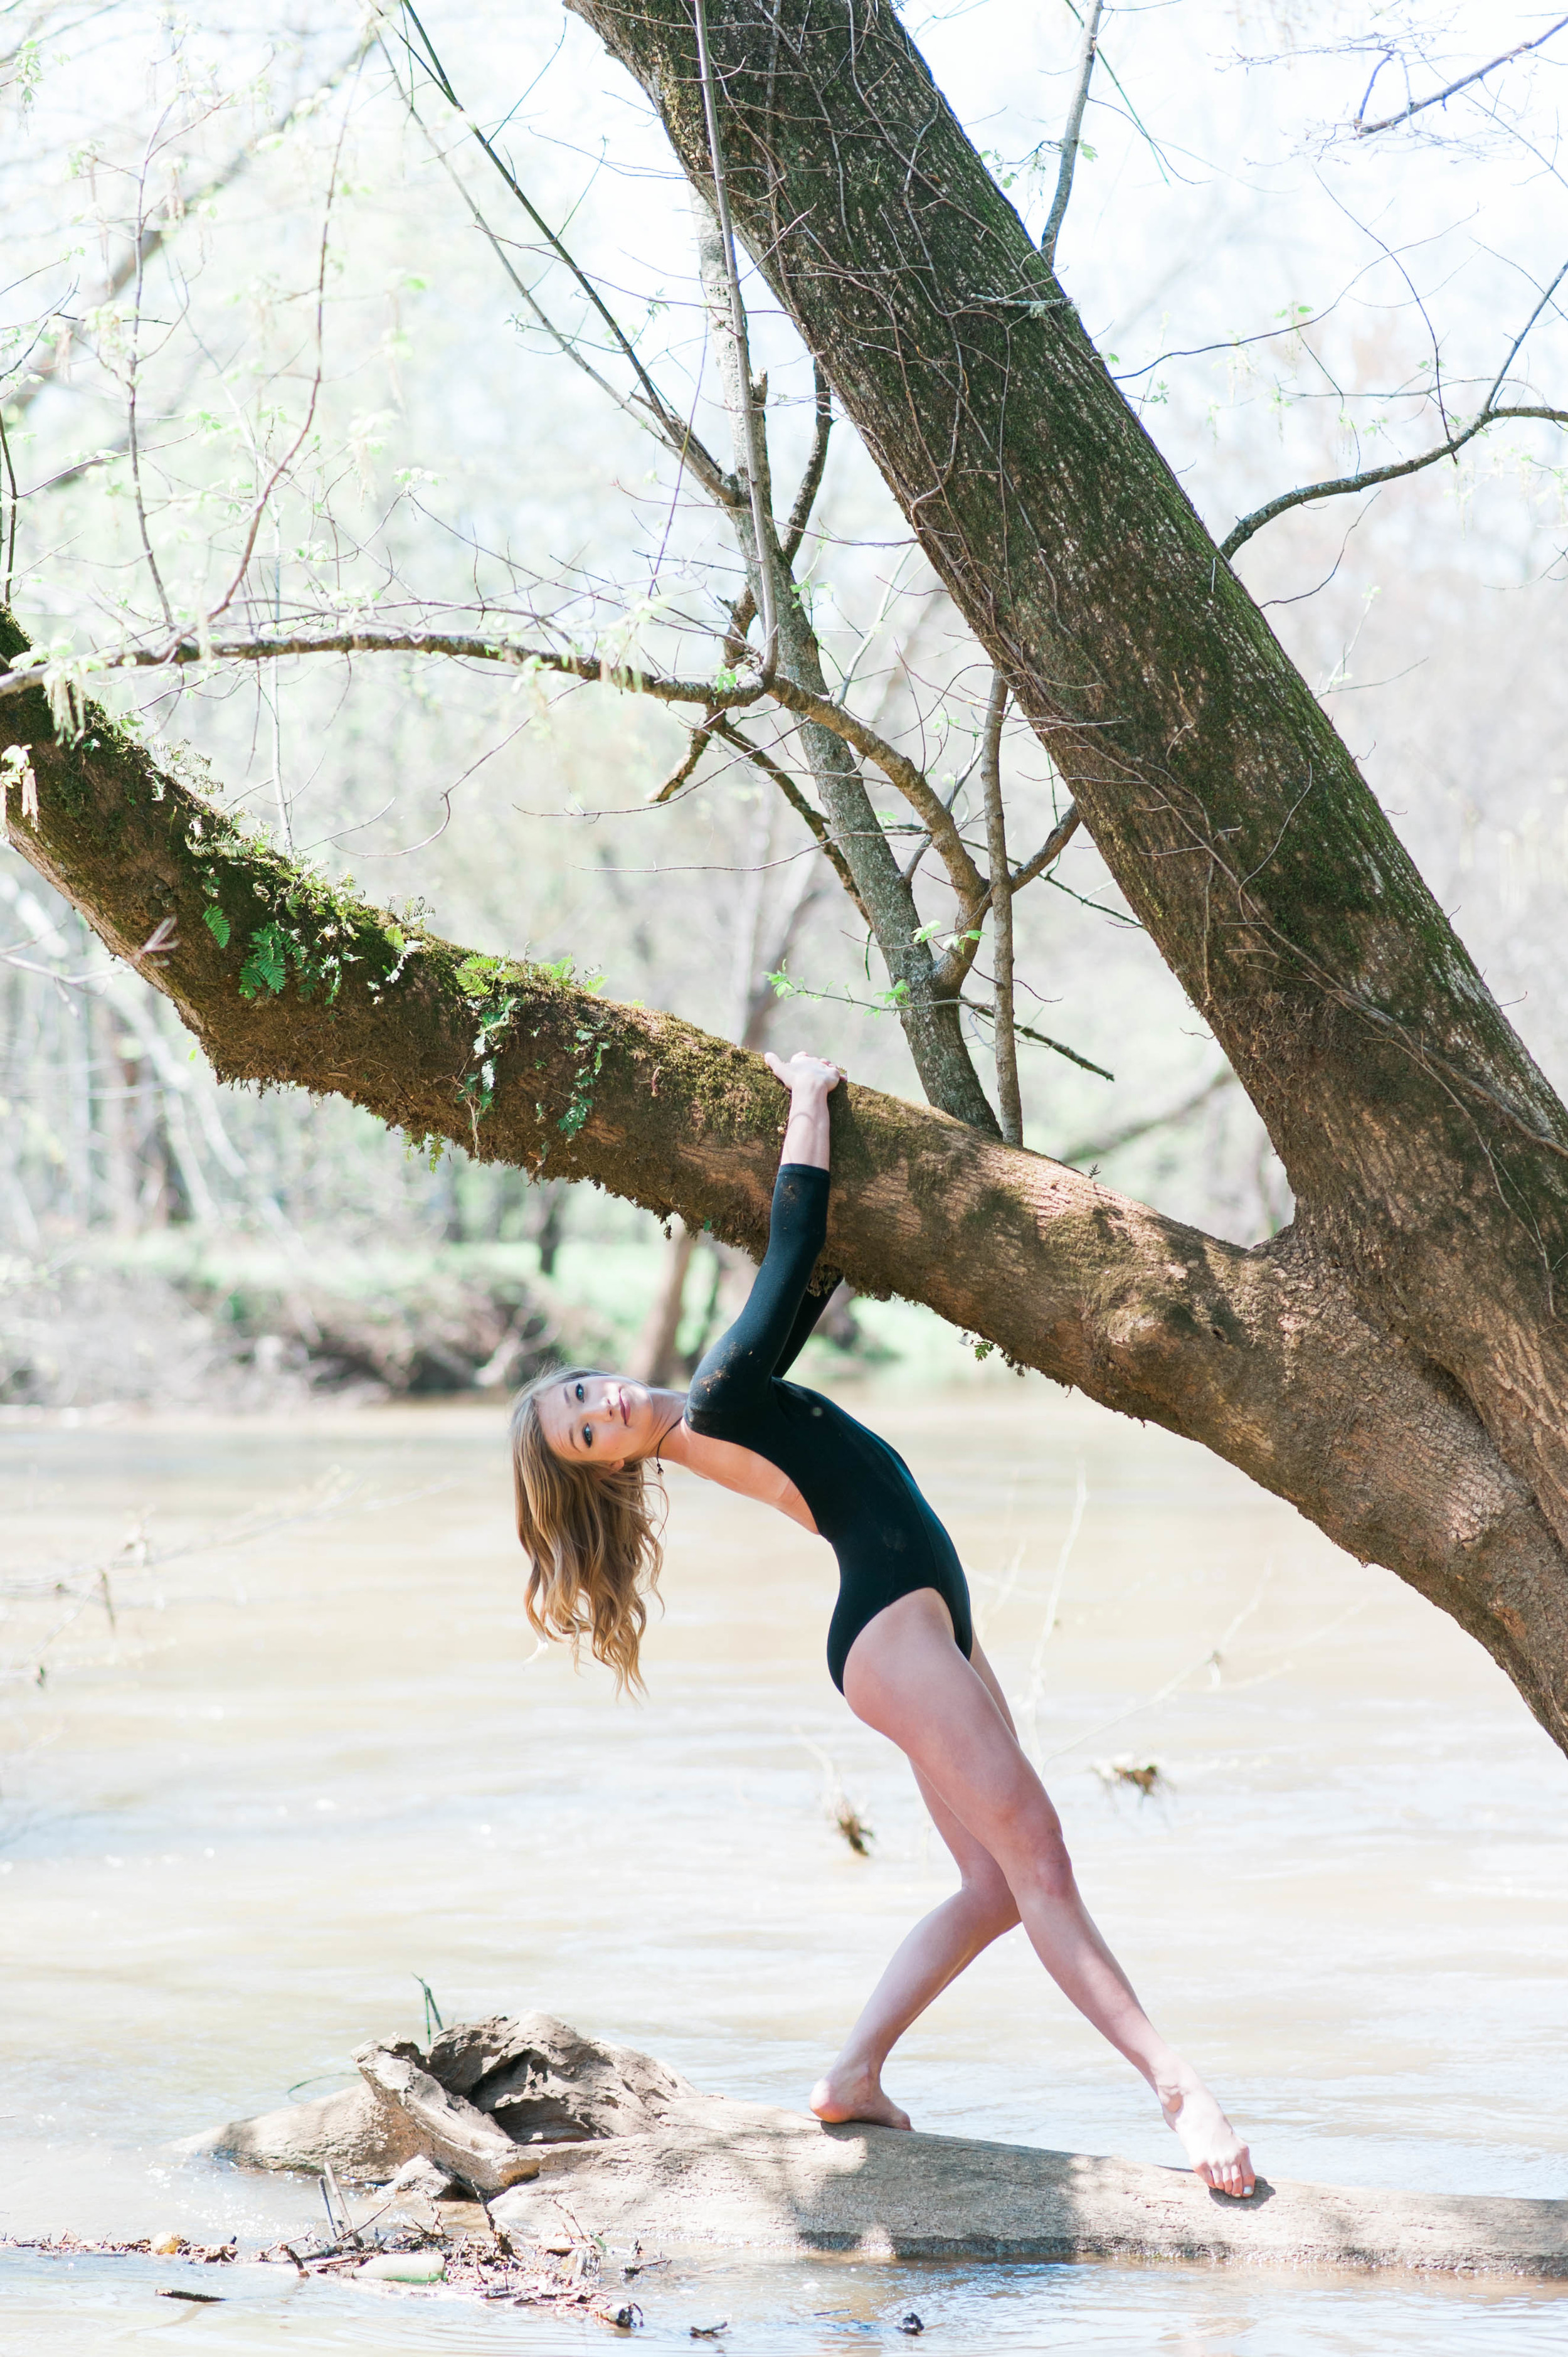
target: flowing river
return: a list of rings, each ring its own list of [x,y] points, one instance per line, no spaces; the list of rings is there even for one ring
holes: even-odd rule
[[[618,1705],[604,1674],[537,1651],[525,1623],[499,1409],[444,1405],[241,1420],[1,1426],[0,1943],[5,1990],[0,2117],[0,2233],[259,2241],[321,2222],[315,2182],[171,2161],[169,2139],[348,2082],[356,2043],[424,2033],[423,1975],[447,2021],[538,2007],[661,2057],[707,2090],[799,2106],[897,1937],[950,1879],[900,1760],[848,1716],[823,1666],[832,1557],[780,1517],[672,1475],[666,1605],[646,1644],[650,1699]],[[1031,1378],[917,1397],[893,1387],[843,1394],[909,1458],[970,1566],[980,1625],[1060,1806],[1087,1896],[1154,2015],[1214,2082],[1269,2174],[1357,2185],[1568,2197],[1563,1996],[1568,1769],[1480,1649],[1390,1575],[1350,1563],[1292,1512],[1197,1450],[1111,1417]],[[896,2345],[913,2309],[932,2349],[1264,2357],[1515,2352],[1568,2330],[1552,2287],[1105,2264],[996,2267],[719,2256],[644,2278],[645,2346],[691,2348],[690,2328],[730,2320],[720,2346],[787,2357]],[[177,2332],[186,2352],[587,2352],[607,2339],[597,2323],[231,2266],[210,2307],[156,2298],[177,2263],[0,2249],[0,2341],[7,2352],[134,2350]],[[894,2058],[888,2087],[930,2129],[1174,2163],[1179,2157],[1140,2081],[1067,2008],[1015,1932],[944,1996]],[[857,1857],[832,1821],[846,1803],[875,1836]]]

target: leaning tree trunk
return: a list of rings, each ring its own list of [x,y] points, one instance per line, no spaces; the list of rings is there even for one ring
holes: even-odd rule
[[[1568,1246],[1568,1117],[1483,984],[1323,713],[1107,372],[1071,306],[940,93],[886,0],[711,0],[708,11],[732,211],[738,230],[830,378],[937,569],[1058,762],[1119,885],[1218,1039],[1266,1122],[1299,1204],[1295,1246],[1462,1390],[1562,1539],[1568,1539],[1568,1349],[1554,1291]],[[686,171],[702,187],[710,176],[690,0],[569,0],[654,99]]]
[[[1554,1534],[1454,1383],[1362,1304],[1343,1268],[1295,1237],[1249,1251],[1206,1236],[936,1111],[847,1085],[832,1097],[835,1179],[824,1283],[842,1271],[860,1291],[917,1299],[1008,1355],[1117,1409],[1200,1441],[1294,1504],[1349,1552],[1392,1567],[1486,1644],[1559,1744],[1568,1751],[1568,1579]],[[0,746],[30,745],[38,816],[6,813],[10,841],[91,920],[104,942],[168,995],[222,1078],[290,1083],[349,1098],[414,1137],[441,1136],[544,1178],[593,1178],[608,1190],[759,1253],[786,1108],[761,1060],[668,1016],[606,1002],[523,963],[469,952],[331,888],[242,832],[91,705],[80,737],[56,741],[41,693],[0,704]],[[23,643],[0,613],[0,657]]]

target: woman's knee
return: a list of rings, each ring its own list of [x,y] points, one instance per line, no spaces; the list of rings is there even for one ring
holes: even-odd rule
[[[999,1867],[980,1874],[964,1876],[961,1894],[967,1905],[977,1935],[987,1944],[1004,1935],[1022,1921],[1016,1899]]]
[[[1049,1900],[1071,1897],[1076,1888],[1072,1864],[1055,1810],[1042,1794],[1043,1806],[1026,1805],[1006,1813],[1004,1821],[993,1828],[990,1845],[1015,1903],[1029,1898]]]

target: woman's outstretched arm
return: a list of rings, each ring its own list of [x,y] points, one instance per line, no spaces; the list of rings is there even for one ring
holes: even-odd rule
[[[827,1099],[841,1076],[835,1064],[799,1052],[787,1062],[769,1052],[764,1058],[772,1072],[790,1092],[790,1111],[785,1132],[780,1159],[782,1164],[795,1163],[825,1170],[830,1168],[830,1129]]]
[[[774,1372],[792,1359],[824,1304],[808,1297],[809,1283],[825,1236],[829,1158],[827,1097],[839,1077],[835,1066],[801,1055],[787,1063],[769,1055],[768,1065],[790,1092],[791,1104],[774,1193],[768,1250],[746,1306],[728,1330],[713,1343],[693,1377],[685,1418],[694,1430],[725,1438],[763,1404]]]

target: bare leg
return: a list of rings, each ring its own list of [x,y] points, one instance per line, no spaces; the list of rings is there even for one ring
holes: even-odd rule
[[[961,1889],[918,1923],[896,1951],[840,2052],[811,2092],[811,2107],[823,2121],[868,2120],[901,2129],[911,2126],[908,2116],[881,2089],[881,2071],[892,2048],[911,2024],[984,1948],[1019,1923],[1019,1911],[1001,1869],[983,1846],[965,1828],[917,1766],[913,1772],[932,1820],[961,1871]],[[1011,1727],[1005,1699],[977,1647],[975,1663]]]
[[[1222,2192],[1245,2197],[1255,2179],[1247,2150],[1196,2072],[1161,2039],[1081,1901],[1056,1812],[983,1674],[955,1648],[948,1609],[933,1590],[903,1597],[865,1626],[851,1649],[845,1674],[845,1695],[856,1716],[903,1748],[918,1774],[994,1862],[1005,1879],[1036,1953],[1065,1995],[1150,2083],[1198,2178]]]
[[[984,1948],[1020,1921],[1019,1911],[999,1867],[961,1825],[917,1769],[917,1780],[938,1828],[961,1868],[961,1889],[918,1923],[896,1951],[841,2051],[811,2092],[811,2107],[823,2121],[867,2120],[908,2129],[911,2121],[881,2088],[881,2070],[892,2047],[914,2020]]]

